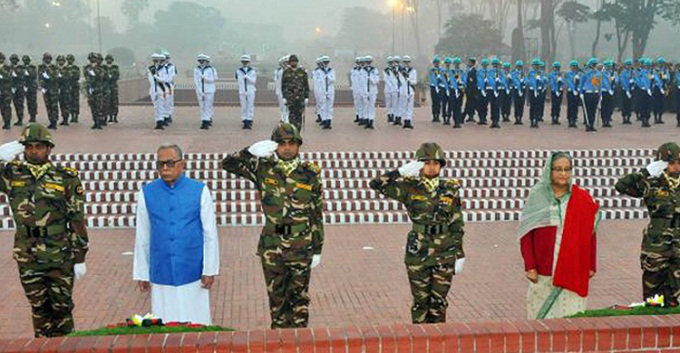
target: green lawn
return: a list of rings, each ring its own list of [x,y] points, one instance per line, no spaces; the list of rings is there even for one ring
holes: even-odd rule
[[[120,327],[109,327],[86,331],[77,331],[70,334],[69,336],[94,336],[117,335],[143,334],[162,333],[172,333],[195,332],[235,331],[233,329],[216,326],[201,326],[197,327],[177,326],[162,326],[140,327],[130,327],[122,326]]]
[[[568,317],[570,318],[591,317],[625,316],[634,315],[659,315],[680,314],[680,307],[669,308],[651,307],[637,307],[630,309],[614,309],[610,308],[594,310],[588,310]]]

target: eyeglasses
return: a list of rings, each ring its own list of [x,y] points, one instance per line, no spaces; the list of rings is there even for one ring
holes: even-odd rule
[[[562,172],[566,173],[570,173],[572,172],[572,168],[551,168],[552,172],[558,173],[562,173]]]
[[[167,166],[169,168],[174,168],[176,164],[177,163],[181,161],[182,161],[182,159],[178,159],[176,160],[156,161],[156,167],[157,169],[161,169],[165,166]]]

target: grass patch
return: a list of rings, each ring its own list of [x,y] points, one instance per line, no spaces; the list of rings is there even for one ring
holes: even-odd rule
[[[618,309],[610,308],[593,310],[589,310],[569,316],[567,318],[596,317],[622,316],[641,315],[663,315],[680,314],[680,307],[667,308],[653,307],[636,307],[629,309]]]
[[[167,333],[203,332],[230,331],[235,331],[234,329],[217,326],[202,326],[198,327],[176,326],[162,326],[140,327],[133,327],[121,326],[119,327],[110,327],[97,329],[93,330],[72,332],[69,336],[95,336],[118,335],[144,334]]]

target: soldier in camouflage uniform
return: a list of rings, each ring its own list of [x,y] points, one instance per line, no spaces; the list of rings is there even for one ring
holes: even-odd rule
[[[465,255],[463,249],[464,222],[460,197],[460,184],[456,179],[445,180],[439,178],[440,169],[446,165],[444,151],[435,143],[423,143],[416,153],[416,160],[394,170],[381,175],[370,182],[370,187],[389,198],[396,200],[404,205],[413,223],[412,230],[408,232],[405,259],[413,300],[411,311],[413,324],[446,322],[447,297],[453,276],[462,271]]]
[[[650,216],[650,223],[643,232],[640,261],[642,270],[643,300],[656,294],[663,295],[667,306],[677,306],[680,293],[680,238],[680,147],[675,143],[666,143],[659,148],[656,155],[656,161],[637,172],[629,174],[618,180],[615,187],[618,192],[630,196],[643,199]]]
[[[111,54],[107,54],[105,59],[106,61],[106,65],[107,73],[105,81],[105,114],[108,118],[108,122],[118,123],[117,117],[118,113],[119,96],[118,91],[118,81],[120,77],[119,65],[113,64],[114,58]]]
[[[322,246],[324,241],[322,184],[320,167],[313,162],[301,161],[298,154],[302,139],[297,128],[291,124],[281,122],[275,129],[270,140],[261,141],[232,155],[227,156],[222,162],[223,168],[229,172],[247,179],[254,183],[259,192],[262,210],[265,214],[266,220],[258,245],[258,254],[261,259],[269,300],[272,329],[277,328],[307,327],[309,314],[308,309],[310,299],[308,293],[311,269],[320,263]]]
[[[92,129],[102,129],[102,127],[106,125],[106,118],[104,114],[104,96],[104,89],[105,69],[100,65],[99,54],[93,52],[88,55],[89,63],[83,67],[83,75],[85,79],[85,85],[88,103],[93,119],[93,124]]]
[[[80,69],[75,63],[75,57],[71,54],[66,55],[67,66],[66,70],[68,79],[67,78],[67,83],[69,87],[69,94],[68,101],[70,116],[70,123],[78,123],[80,108],[80,87],[79,83],[80,77]]]
[[[11,83],[13,98],[13,102],[18,121],[13,125],[18,126],[23,126],[25,90],[24,89],[24,67],[19,62],[19,58],[17,54],[13,54],[10,56],[11,70]]]
[[[298,130],[302,130],[304,111],[308,102],[309,92],[309,86],[307,72],[302,68],[298,66],[299,60],[296,55],[290,55],[289,60],[289,65],[284,71],[282,75],[282,91],[284,104],[288,107],[289,113],[289,120]]]
[[[74,280],[83,277],[86,271],[85,256],[89,246],[83,211],[84,193],[77,171],[71,168],[52,165],[48,158],[54,145],[50,133],[43,125],[29,124],[23,131],[19,140],[0,146],[0,191],[7,193],[16,228],[13,257],[17,262],[21,282],[32,310],[34,332],[36,337],[50,337],[66,335],[72,331],[74,326],[72,293]],[[24,151],[24,162],[14,158]]]
[[[3,123],[3,129],[9,130],[11,127],[11,120],[12,114],[11,109],[11,105],[13,97],[12,92],[12,79],[11,75],[12,71],[11,67],[5,63],[5,55],[0,52],[0,114],[2,115]]]
[[[66,63],[65,57],[62,55],[58,55],[56,59],[57,65],[57,81],[59,89],[59,94],[58,99],[62,117],[62,121],[59,125],[65,126],[69,126],[70,108],[70,100],[71,94],[70,90],[71,88],[69,78],[69,72]]]
[[[36,122],[37,110],[37,101],[38,79],[38,72],[36,66],[31,63],[31,58],[27,55],[23,55],[22,58],[23,65],[24,89],[26,99],[26,103],[30,119],[29,122]]]
[[[39,84],[44,100],[49,121],[48,129],[57,129],[57,125],[59,113],[58,109],[59,95],[58,73],[58,69],[52,62],[52,55],[49,53],[44,53],[43,58],[43,64],[39,65],[38,69],[39,75]]]

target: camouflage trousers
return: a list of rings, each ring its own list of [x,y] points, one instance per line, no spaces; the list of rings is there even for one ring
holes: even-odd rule
[[[656,294],[663,295],[667,303],[671,300],[676,300],[680,295],[680,238],[669,232],[661,233],[657,231],[653,233],[646,233],[643,238],[642,248],[640,257],[643,274],[642,275],[643,300]]]
[[[45,106],[47,111],[48,119],[50,123],[55,123],[58,121],[59,113],[59,95],[57,90],[47,90],[43,95]]]
[[[73,263],[67,262],[59,267],[43,268],[36,267],[32,264],[19,264],[20,280],[31,307],[35,337],[53,337],[66,335],[73,331],[74,323],[72,312],[74,305],[72,300],[73,280]]]
[[[446,320],[446,314],[448,303],[446,297],[450,289],[453,275],[454,275],[454,263],[436,263],[430,264],[429,261],[419,264],[408,264],[406,265],[413,301],[411,309],[412,322],[415,324],[428,323],[444,323]]]
[[[101,122],[105,121],[104,108],[104,98],[102,93],[95,93],[88,96],[88,104],[90,108],[93,121],[97,122]]]
[[[69,93],[69,110],[72,116],[78,116],[80,112],[80,86],[78,82],[74,82],[76,83],[71,83]]]
[[[104,99],[104,108],[105,116],[113,117],[118,115],[119,95],[117,86],[116,86],[109,89],[106,93]]]
[[[62,119],[66,121],[70,116],[70,112],[71,106],[70,98],[71,94],[70,89],[66,88],[61,88],[59,94],[59,105],[61,112]]]
[[[27,109],[30,117],[34,119],[37,115],[37,90],[35,89],[29,89],[29,90],[25,92],[26,102]]]
[[[12,94],[9,92],[0,92],[0,113],[2,117],[3,121],[5,125],[9,125],[11,121],[12,117],[11,102],[12,104]]]
[[[20,89],[17,89],[13,96],[13,102],[18,122],[22,122],[23,121],[24,113],[24,107],[25,93],[22,88],[18,88]]]
[[[308,292],[311,273],[311,255],[304,259],[287,259],[282,249],[264,251],[261,256],[262,265],[269,301],[271,321],[271,329],[307,327],[309,316],[309,305],[310,301]]]
[[[288,101],[289,119],[290,123],[294,125],[300,131],[302,130],[303,120],[303,116],[305,108],[304,101],[303,99],[292,99]]]

